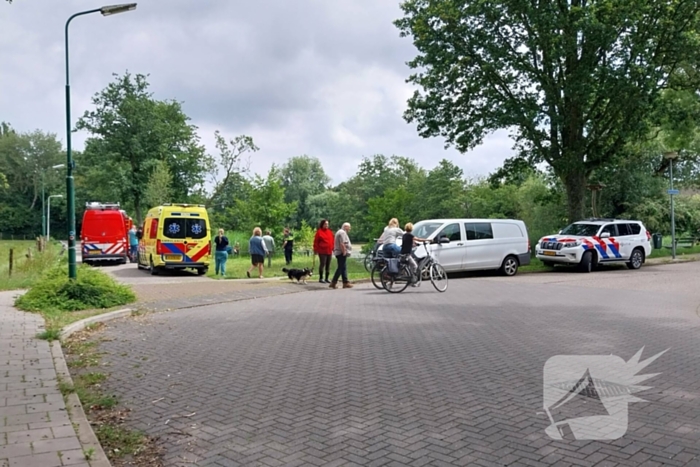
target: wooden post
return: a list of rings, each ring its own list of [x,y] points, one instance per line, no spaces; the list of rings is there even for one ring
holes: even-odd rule
[[[32,258],[32,252],[31,248],[28,248],[27,258],[31,260]]]
[[[13,267],[13,263],[14,249],[11,248],[9,251],[9,275],[11,278]]]

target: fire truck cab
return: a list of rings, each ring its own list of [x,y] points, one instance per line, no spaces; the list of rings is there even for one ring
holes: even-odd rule
[[[130,220],[125,211],[120,209],[119,203],[87,202],[83,218],[81,232],[81,242],[82,262],[87,264],[102,261],[115,261],[120,264],[126,264],[128,256],[128,232]]]

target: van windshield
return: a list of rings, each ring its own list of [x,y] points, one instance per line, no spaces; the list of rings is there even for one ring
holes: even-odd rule
[[[422,221],[415,224],[413,230],[413,235],[419,238],[427,238],[434,233],[437,229],[444,224],[440,222]]]
[[[172,218],[166,218],[163,224],[163,235],[168,238],[175,239],[186,239],[184,238],[201,239],[205,238],[208,236],[206,223],[205,219],[171,217]]]

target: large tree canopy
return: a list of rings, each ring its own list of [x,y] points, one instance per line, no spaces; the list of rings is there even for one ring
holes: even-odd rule
[[[396,22],[402,36],[412,36],[419,55],[408,65],[417,72],[407,79],[422,88],[411,97],[405,117],[408,122],[417,122],[419,132],[423,137],[440,136],[463,152],[481,143],[486,134],[499,129],[513,129],[520,156],[532,162],[547,161],[566,188],[570,221],[583,218],[587,176],[621,152],[628,143],[648,135],[648,120],[663,89],[669,86],[669,78],[685,63],[697,63],[700,53],[698,34],[700,0],[571,0],[567,1],[539,0],[407,0],[401,5],[405,16]]]
[[[77,124],[77,128],[88,130],[92,136],[87,140],[84,154],[80,162],[84,167],[78,167],[79,175],[84,176],[87,185],[100,188],[99,195],[113,197],[102,201],[121,200],[134,209],[137,219],[141,222],[146,192],[154,171],[158,169],[160,161],[167,166],[171,182],[168,192],[172,197],[171,202],[185,202],[202,184],[212,164],[199,141],[195,126],[191,125],[179,102],[155,100],[149,91],[146,76],[127,73],[123,76],[115,76],[115,80],[93,98],[94,110],[86,112]]]

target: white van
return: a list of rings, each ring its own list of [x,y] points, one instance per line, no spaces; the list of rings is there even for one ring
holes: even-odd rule
[[[519,267],[530,264],[530,244],[526,227],[523,221],[507,219],[439,219],[422,221],[414,224],[413,234],[417,237],[430,239],[433,243],[429,246],[436,260],[449,272],[485,270],[498,270],[506,276],[512,276],[516,274]],[[420,257],[420,248],[416,252]],[[449,242],[445,242],[444,238],[448,238]]]

